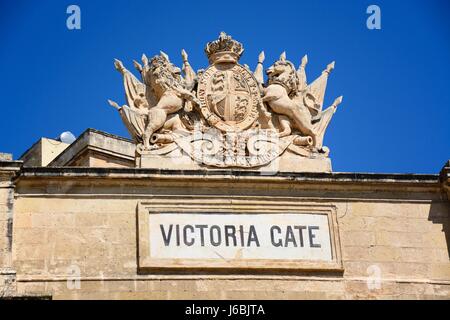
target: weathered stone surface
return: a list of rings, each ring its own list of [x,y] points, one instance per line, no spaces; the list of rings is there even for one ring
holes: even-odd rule
[[[24,166],[46,166],[62,152],[70,145],[64,142],[53,139],[45,138],[41,138],[19,158],[23,163]]]
[[[72,143],[69,147],[58,155],[48,166],[54,167],[61,166],[76,166],[99,167],[134,167],[135,145],[131,140],[120,137],[93,129],[88,129],[80,135],[76,141]]]
[[[13,180],[17,175],[22,165],[22,162],[9,160],[0,160],[0,298],[7,296],[14,296],[16,293],[16,274],[14,267],[12,255],[13,237],[14,203],[14,187]],[[9,159],[9,157],[4,158]]]
[[[10,153],[6,153],[0,152],[0,161],[12,161],[12,154]]]
[[[127,168],[23,168],[17,181],[12,243],[12,264],[16,273],[16,295],[51,296],[55,299],[167,299],[171,298],[192,299],[392,299],[449,298],[450,286],[448,248],[446,242],[449,232],[449,202],[442,197],[446,194],[437,175],[398,175],[333,173],[323,174],[312,173],[266,176],[258,172],[200,171],[185,172]],[[343,271],[327,272],[318,268],[303,271],[257,270],[242,272],[236,271],[226,274],[214,270],[168,274],[140,268],[138,261],[139,242],[136,215],[138,203],[153,201],[164,198],[157,206],[187,210],[192,200],[222,210],[249,210],[294,212],[301,206],[318,207],[328,205],[336,208]]]

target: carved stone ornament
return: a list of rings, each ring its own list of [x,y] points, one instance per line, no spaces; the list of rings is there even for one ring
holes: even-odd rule
[[[265,71],[267,78],[264,82],[264,51],[259,56],[255,71],[251,72],[249,68],[238,63],[244,50],[242,44],[222,32],[217,40],[207,43],[205,50],[210,66],[195,72],[188,61],[188,54],[182,49],[183,65],[181,69],[172,64],[167,54],[163,52],[150,59],[143,55],[141,64],[134,60],[134,65],[142,77],[140,81],[124,67],[121,61],[115,60],[115,67],[123,76],[127,104],[121,107],[109,99],[110,104],[117,109],[124,123],[137,145],[136,152],[137,166],[146,167],[144,158],[153,159],[153,163],[170,159],[180,169],[209,167],[214,168],[256,168],[269,165],[276,160],[288,159],[290,171],[302,171],[294,166],[297,159],[328,159],[329,148],[323,146],[324,133],[342,97],[337,98],[330,107],[322,111],[325,91],[329,74],[334,67],[333,61],[313,83],[307,85],[305,69],[307,57],[303,58],[298,69],[286,57],[284,51],[276,62]]]
[[[215,127],[223,131],[240,131],[248,128],[254,124],[258,116],[258,107],[262,105],[261,94],[258,83],[249,70],[239,64],[231,63],[214,64],[207,68],[200,80],[197,93],[200,103],[200,109],[202,114],[211,126]]]

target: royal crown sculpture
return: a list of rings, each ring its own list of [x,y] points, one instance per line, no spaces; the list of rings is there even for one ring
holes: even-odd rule
[[[134,60],[134,66],[142,76],[140,81],[116,59],[115,67],[123,76],[127,104],[121,107],[109,99],[110,104],[117,109],[125,125],[136,144],[136,166],[143,167],[190,169],[206,168],[210,169],[231,168],[258,170],[269,167],[279,171],[330,171],[329,149],[323,146],[324,133],[337,107],[342,102],[342,96],[337,98],[330,107],[322,111],[327,79],[335,63],[330,63],[318,78],[307,85],[305,70],[308,56],[304,56],[298,69],[288,60],[284,51],[278,60],[265,71],[267,78],[265,82],[263,73],[264,51],[259,54],[256,70],[252,73],[248,66],[239,64],[239,60],[244,50],[242,44],[222,32],[217,40],[208,43],[205,48],[209,63],[208,67],[195,72],[188,61],[188,54],[182,49],[183,66],[182,71],[170,62],[168,55],[163,52],[150,59],[143,55],[141,64]]]

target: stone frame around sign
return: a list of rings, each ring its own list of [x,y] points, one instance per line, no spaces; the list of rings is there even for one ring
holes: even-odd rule
[[[342,260],[339,230],[337,219],[337,207],[331,204],[301,202],[294,198],[280,198],[276,200],[268,197],[240,197],[202,196],[185,196],[181,197],[169,196],[156,196],[151,199],[138,202],[137,209],[137,220],[138,272],[143,273],[149,272],[173,270],[180,271],[197,270],[216,271],[223,270],[240,272],[277,271],[305,271],[340,272],[344,271]],[[158,259],[150,257],[149,215],[153,213],[175,213],[181,214],[188,213],[193,213],[262,214],[266,213],[275,214],[291,213],[306,214],[322,214],[327,215],[330,234],[332,261],[321,261],[303,260],[299,261],[287,260],[256,259],[234,260],[204,259]]]

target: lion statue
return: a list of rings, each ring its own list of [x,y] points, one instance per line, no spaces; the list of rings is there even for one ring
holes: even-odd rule
[[[186,102],[197,103],[193,90],[196,79],[192,74],[193,70],[184,70],[190,76],[185,79],[181,76],[181,70],[170,62],[169,57],[164,53],[159,54],[149,60],[144,54],[142,57],[142,65],[134,60],[134,66],[140,73],[142,78],[142,82],[137,79],[133,74],[124,67],[121,61],[115,59],[115,67],[123,76],[127,102],[129,104],[120,107],[114,101],[109,101],[112,106],[118,109],[122,119],[134,140],[142,146],[143,150],[150,150],[152,145],[158,141],[158,137],[162,137],[167,140],[167,135],[158,135],[154,133],[162,129],[167,131],[171,131],[184,128],[182,122],[177,113],[187,105]]]

